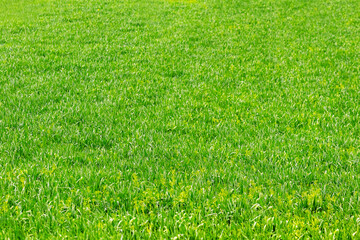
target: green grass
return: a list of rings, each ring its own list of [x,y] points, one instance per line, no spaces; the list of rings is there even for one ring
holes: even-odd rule
[[[360,239],[360,1],[353,0],[111,0],[0,0],[0,239],[124,238],[181,239],[247,238],[254,239],[274,238],[279,239]]]

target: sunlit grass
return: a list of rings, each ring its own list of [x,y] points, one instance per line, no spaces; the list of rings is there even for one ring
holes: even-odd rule
[[[9,239],[120,238],[186,239],[243,238],[257,239],[272,238],[284,239],[313,238],[358,239],[360,227],[359,179],[360,53],[360,6],[358,1],[342,0],[297,1],[293,0],[223,1],[218,0],[176,1],[171,0],[101,1],[64,0],[0,0],[0,238]]]

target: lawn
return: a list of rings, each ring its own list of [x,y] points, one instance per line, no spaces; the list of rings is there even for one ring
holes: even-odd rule
[[[84,0],[0,0],[0,239],[214,239],[310,239],[360,239],[360,1],[354,0]]]

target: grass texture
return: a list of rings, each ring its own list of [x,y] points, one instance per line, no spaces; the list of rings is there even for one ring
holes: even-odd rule
[[[0,239],[7,239],[244,239],[360,239],[360,2],[355,0],[57,0],[0,0]]]

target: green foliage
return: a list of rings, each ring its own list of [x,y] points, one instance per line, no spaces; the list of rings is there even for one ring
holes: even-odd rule
[[[52,239],[77,238],[197,239],[262,239],[266,238],[285,239],[358,239],[360,227],[360,118],[360,5],[358,0],[227,0],[122,0],[1,0],[0,7],[0,239]]]

